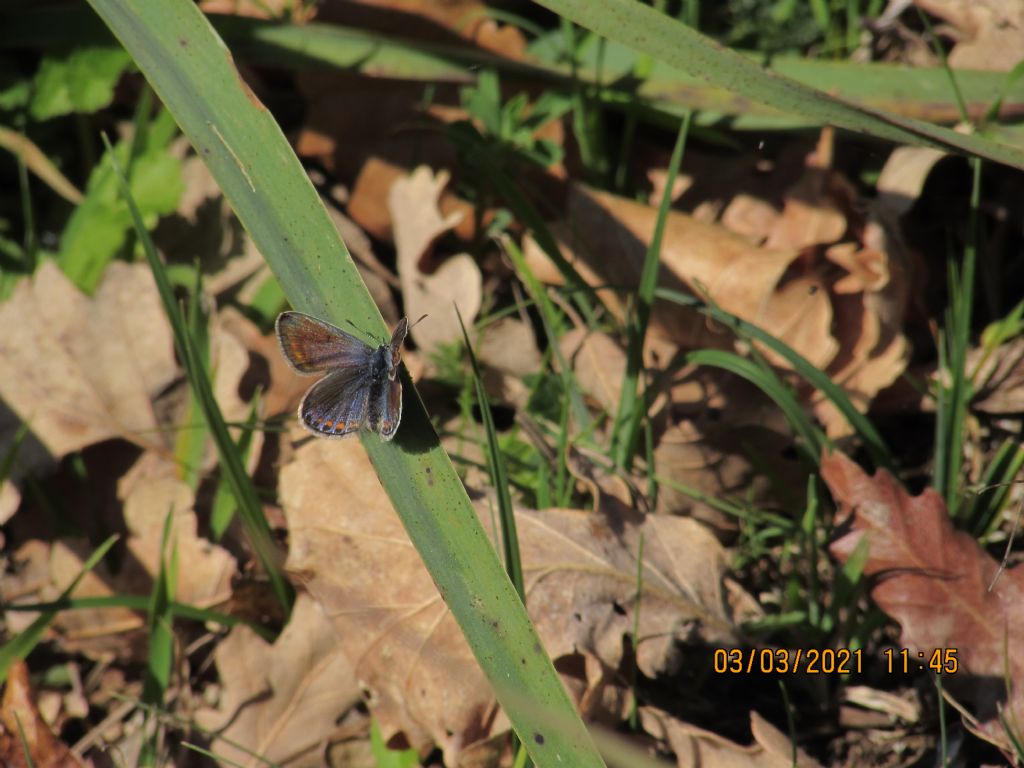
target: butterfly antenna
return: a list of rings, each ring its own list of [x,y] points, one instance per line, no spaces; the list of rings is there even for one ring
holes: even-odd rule
[[[409,326],[409,330],[410,330],[417,325],[423,320],[427,318],[429,314],[427,314],[422,315],[422,316]]]

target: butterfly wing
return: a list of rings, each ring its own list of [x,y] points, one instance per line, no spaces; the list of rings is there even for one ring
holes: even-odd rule
[[[409,330],[409,325],[407,317],[403,317],[395,326],[389,346],[391,354],[391,365],[393,369],[399,365],[401,358],[401,350]]]
[[[331,324],[303,313],[288,311],[279,315],[276,324],[277,335],[285,358],[297,372],[307,375],[333,369],[355,368],[361,370],[367,366],[374,351],[369,345]]]
[[[371,411],[368,423],[369,428],[378,432],[383,440],[388,441],[392,439],[397,431],[402,416],[402,387],[400,379],[396,376],[394,380],[388,381],[386,386],[377,394],[377,402],[371,404]]]
[[[390,343],[387,347],[386,369],[388,377],[373,389],[371,395],[370,412],[368,424],[369,428],[378,432],[383,440],[388,441],[392,439],[397,431],[401,419],[402,409],[402,388],[398,368],[401,361],[401,349],[409,329],[408,319],[403,317],[395,327]]]
[[[299,418],[304,427],[318,435],[329,437],[345,437],[358,431],[367,421],[370,390],[370,382],[365,368],[344,368],[333,372],[313,385],[305,395],[298,409]]]

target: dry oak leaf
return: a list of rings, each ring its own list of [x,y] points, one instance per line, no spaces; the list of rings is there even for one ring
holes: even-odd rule
[[[959,672],[944,676],[944,688],[970,708],[978,734],[1000,747],[1010,748],[998,719],[1000,709],[1012,722],[1024,719],[1024,697],[1016,682],[1024,678],[1024,567],[1000,570],[1000,564],[986,553],[970,535],[954,530],[941,497],[932,488],[913,498],[884,470],[870,477],[846,456],[837,453],[823,458],[822,474],[839,508],[836,522],[845,533],[829,547],[834,556],[845,563],[866,535],[870,546],[864,573],[877,579],[871,593],[878,606],[901,625],[901,644],[929,658],[936,649],[956,649]],[[1005,679],[1012,681],[1008,700]]]
[[[926,180],[937,163],[948,155],[944,152],[932,148],[922,147],[896,147],[888,157],[879,175],[876,185],[877,198],[874,204],[894,220],[908,213],[915,204],[923,191]]]
[[[615,413],[619,406],[622,385],[626,374],[626,355],[621,346],[608,334],[592,332],[585,328],[576,328],[563,335],[559,342],[563,356],[570,365],[581,389],[608,413]]]
[[[90,763],[83,763],[67,746],[57,739],[40,713],[29,682],[28,664],[21,660],[15,660],[9,668],[0,708],[0,764],[8,768],[77,768]]]
[[[197,534],[197,520],[192,510],[193,494],[190,487],[177,478],[175,466],[146,453],[119,482],[118,497],[123,500],[124,521],[127,532],[123,562],[116,574],[111,573],[105,562],[83,576],[74,593],[74,597],[104,597],[116,594],[148,594],[159,568],[163,529],[167,513],[172,512],[171,539],[177,548],[179,561],[188,565],[179,570],[175,595],[178,601],[200,607],[209,607],[226,601],[231,596],[231,581],[236,569],[234,558],[225,550]],[[59,613],[53,625],[65,649],[93,654],[114,652],[136,659],[136,653],[145,654],[145,636],[125,634],[144,627],[145,617],[126,608],[91,608]],[[36,579],[31,594],[21,585],[1,582],[4,600],[9,599],[8,589],[18,589],[18,596],[39,601],[53,600],[78,576],[86,559],[95,548],[88,541],[59,539],[50,545],[31,540],[19,549],[14,559],[25,561],[32,572],[45,573],[45,579]]]
[[[308,595],[300,592],[287,626],[272,646],[244,625],[235,626],[226,638],[218,644],[215,656],[220,679],[220,698],[216,708],[197,712],[197,723],[218,735],[211,748],[224,761],[233,765],[262,766],[269,762],[280,765],[319,765],[321,748],[332,734],[340,717],[359,701],[359,690],[353,670],[339,646],[339,639],[320,606]]]
[[[433,247],[437,239],[456,225],[461,218],[460,214],[442,215],[439,206],[440,197],[449,180],[449,173],[442,171],[436,174],[427,166],[420,166],[410,176],[396,180],[388,193],[388,205],[393,223],[397,268],[407,314],[414,320],[425,314],[430,316],[429,321],[415,326],[409,331],[424,354],[436,350],[439,345],[462,340],[462,329],[452,304],[457,304],[463,320],[468,325],[477,314],[482,304],[482,278],[478,266],[468,254],[460,254],[446,258],[435,267]]]
[[[818,244],[829,244],[838,241],[847,229],[847,219],[840,206],[853,196],[848,183],[836,172],[831,169],[834,131],[826,127],[821,133],[816,149],[806,158],[804,171],[800,178],[784,193],[784,207],[781,216],[775,220],[765,242],[767,248],[802,250]]]
[[[288,567],[322,605],[333,621],[386,740],[401,732],[417,750],[440,744],[450,765],[456,764],[461,750],[505,728],[487,682],[386,497],[360,443],[356,441],[312,441],[296,450],[294,460],[281,470],[280,493],[291,535]],[[679,518],[643,516],[613,506],[614,515],[590,514],[572,510],[517,513],[529,611],[552,658],[590,653],[605,669],[617,669],[623,658],[623,638],[632,632],[639,538],[645,536],[644,571],[637,656],[643,673],[653,676],[674,664],[675,639],[702,637],[726,642],[740,613],[744,618],[756,609],[726,580],[727,555],[711,535],[695,522]],[[489,531],[487,504],[478,508]]]
[[[754,743],[749,746],[742,746],[712,732],[678,720],[667,713],[652,707],[640,707],[642,725],[647,732],[668,744],[675,754],[677,768],[793,768],[815,768],[820,764],[798,749],[794,752],[789,738],[755,712],[750,713],[751,727]]]
[[[658,511],[667,514],[688,514],[723,536],[733,535],[738,529],[737,518],[693,497],[693,489],[707,499],[744,498],[754,505],[772,498],[772,484],[767,481],[766,474],[775,482],[800,488],[800,463],[787,458],[793,441],[784,424],[772,430],[770,414],[762,423],[743,423],[726,409],[727,418],[710,419],[706,412],[679,421],[664,432],[654,452],[654,465],[659,476],[670,479],[674,485],[662,484],[658,494]],[[756,392],[749,399],[756,404],[759,398]],[[758,457],[756,465],[750,458],[751,454]],[[677,490],[681,486],[689,491]]]
[[[968,370],[976,370],[975,380],[976,396],[971,406],[975,409],[991,414],[1007,414],[1024,413],[1024,338],[1018,338],[1001,345],[992,352],[987,354],[983,349],[971,349],[968,358]]]
[[[1008,72],[1024,58],[1024,2],[1017,0],[915,0],[915,4],[925,11],[944,19],[957,28],[961,36],[948,57],[950,66],[960,69],[978,69]]]
[[[829,332],[832,313],[827,292],[814,272],[798,272],[796,251],[759,248],[720,225],[701,222],[675,210],[668,214],[661,253],[659,286],[689,294],[706,291],[721,308],[760,326],[788,344],[823,369],[835,355],[839,347]],[[552,225],[567,258],[590,286],[615,285],[628,290],[638,285],[646,250],[655,226],[657,210],[632,201],[576,185],[570,192],[568,222]],[[730,346],[733,336],[711,326],[702,314],[670,302],[657,301],[651,318],[653,332],[685,348]],[[532,238],[524,240],[524,254],[538,278],[558,285],[564,280]],[[610,310],[622,319],[626,309],[615,291],[598,291]]]
[[[122,438],[145,448],[161,448],[169,437],[160,431],[152,401],[179,375],[174,356],[172,336],[149,269],[145,264],[110,263],[93,297],[82,294],[51,261],[44,261],[32,278],[21,282],[7,301],[0,305],[0,371],[0,399],[23,420],[54,459],[109,438]]]
[[[530,390],[524,381],[525,377],[538,373],[542,364],[542,357],[537,345],[533,330],[528,324],[516,318],[506,317],[489,324],[480,330],[476,345],[476,354],[483,369],[482,376],[487,393],[495,402],[512,404],[524,408],[530,396]]]
[[[834,315],[833,332],[840,345],[840,350],[826,370],[831,379],[841,386],[860,411],[865,412],[877,394],[895,382],[906,370],[911,348],[901,329],[910,292],[910,277],[899,256],[900,246],[888,237],[884,227],[872,219],[864,226],[864,245],[840,244],[827,250],[825,257],[848,273],[832,285]],[[853,430],[828,398],[816,391],[810,395],[816,416],[826,426],[829,436],[835,439],[850,434]]]

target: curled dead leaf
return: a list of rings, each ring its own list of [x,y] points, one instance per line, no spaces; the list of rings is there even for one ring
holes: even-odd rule
[[[476,316],[482,304],[482,276],[474,260],[465,253],[446,258],[438,264],[433,257],[433,246],[440,236],[454,227],[462,217],[458,214],[442,215],[438,206],[441,194],[449,179],[447,172],[434,173],[425,166],[420,166],[409,177],[396,180],[388,193],[388,205],[393,221],[399,279],[402,286],[407,314],[415,320],[426,313],[430,321],[413,326],[410,331],[418,346],[426,353],[436,350],[439,345],[462,340],[462,330],[453,306],[457,304],[467,326]]]

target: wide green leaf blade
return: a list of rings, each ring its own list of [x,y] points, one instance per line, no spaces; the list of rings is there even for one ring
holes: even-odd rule
[[[243,83],[228,51],[200,11],[188,0],[167,0],[157,3],[134,0],[89,0],[127,50],[205,162],[296,308],[341,324],[348,320],[381,336],[387,329],[314,189],[273,117]],[[532,758],[540,766],[597,766],[603,763],[567,695],[489,541],[407,375],[403,374],[405,386],[403,425],[394,441],[385,444],[372,434],[362,441],[398,514]]]
[[[623,44],[676,68],[757,102],[785,112],[803,115],[819,122],[899,143],[929,146],[946,150],[954,149],[1024,169],[1024,151],[975,135],[966,135],[927,123],[840,99],[762,68],[756,62],[719,44],[671,17],[635,0],[535,0],[541,5],[606,38]]]

